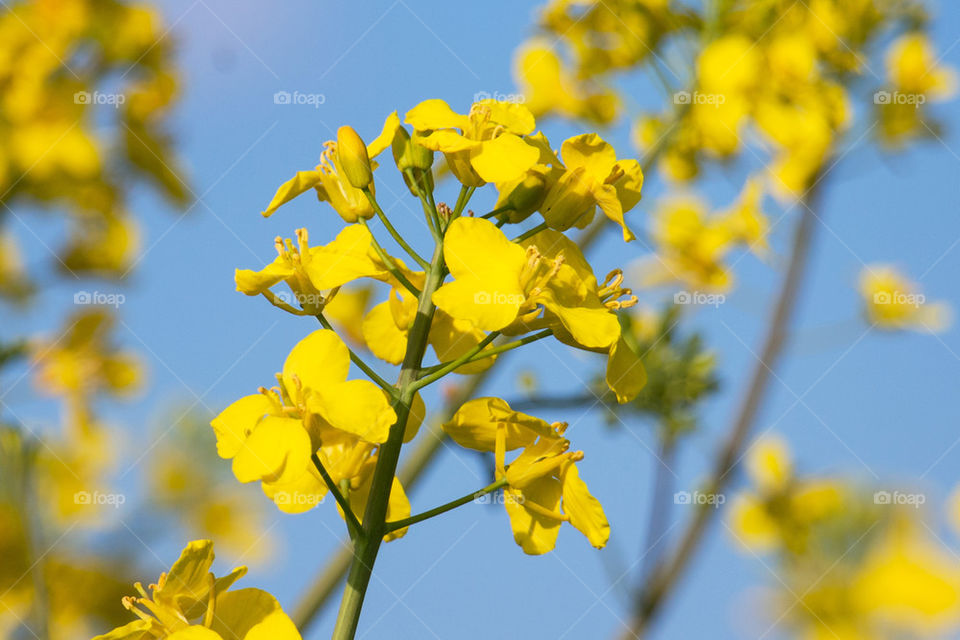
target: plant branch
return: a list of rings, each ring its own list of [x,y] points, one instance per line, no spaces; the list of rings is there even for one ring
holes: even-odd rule
[[[357,354],[348,346],[348,351],[351,361],[355,364],[374,382],[392,397],[396,396],[397,392],[397,388],[389,383],[380,376]],[[325,329],[334,330],[330,322],[320,313],[315,316],[320,323]]]
[[[311,460],[326,484],[329,490],[344,513],[344,518],[346,522],[351,540],[363,535],[363,531],[362,526],[352,509],[348,500],[343,494],[320,460],[315,451],[311,456]]]
[[[467,357],[462,357],[450,362],[441,364],[427,369],[428,374],[418,379],[414,384],[414,388],[418,390],[428,385],[464,364],[470,363],[500,354],[539,340],[554,334],[552,329],[546,329],[542,331],[508,343],[484,349],[485,345],[482,341],[474,354]]]
[[[790,322],[800,289],[813,238],[816,217],[811,208],[814,198],[809,192],[803,203],[804,209],[795,229],[787,272],[780,287],[766,337],[752,372],[747,389],[723,447],[718,453],[705,492],[718,495],[726,486],[739,461],[740,452],[758,413],[777,362],[782,352]],[[698,505],[675,550],[655,566],[634,601],[631,625],[624,638],[637,638],[643,636],[668,595],[676,585],[684,570],[691,560],[716,509],[711,505]]]
[[[406,241],[389,220],[376,200],[369,188],[363,190],[370,203],[379,219],[392,237],[421,268],[426,269],[430,266],[428,262],[419,255]]]
[[[414,285],[409,280],[399,269],[391,256],[385,251],[371,231],[372,243],[377,254],[388,270],[407,290],[415,296],[420,296],[420,290]],[[360,223],[369,230],[368,222],[364,219],[360,217]]]
[[[429,510],[413,516],[396,521],[386,523],[387,531],[395,531],[431,518],[449,511],[495,491],[505,486],[507,483],[505,477],[480,489],[454,500]]]

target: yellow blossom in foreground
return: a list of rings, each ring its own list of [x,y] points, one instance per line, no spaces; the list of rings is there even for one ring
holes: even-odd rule
[[[375,445],[386,441],[390,427],[397,419],[387,394],[369,380],[347,380],[350,361],[348,348],[332,330],[317,330],[299,342],[290,353],[278,378],[280,386],[238,399],[211,422],[217,438],[217,447],[220,457],[233,459],[233,472],[240,482],[261,481],[265,492],[283,511],[300,512],[316,506],[326,494],[327,488],[314,467],[310,457],[315,451],[336,481],[356,478]]]
[[[279,207],[312,188],[316,189],[319,200],[328,202],[347,224],[356,223],[360,218],[369,219],[375,215],[373,208],[363,191],[350,183],[342,165],[337,142],[329,141],[325,143],[320,162],[314,170],[297,172],[295,176],[279,187],[274,197],[262,214],[265,218],[271,216]],[[385,121],[382,133],[366,147],[368,161],[376,157],[390,145],[399,122],[395,111]],[[373,192],[373,185],[370,181],[369,187]]]
[[[97,637],[93,640],[145,640],[151,638],[166,638],[173,640],[299,640],[301,636],[293,623],[273,596],[262,590],[251,588],[229,591],[230,586],[246,573],[246,567],[237,568],[219,579],[210,570],[214,559],[213,544],[210,540],[198,540],[189,543],[169,571],[161,575],[148,593],[139,582],[134,584],[140,596],[125,597],[122,604],[140,619]]]
[[[928,302],[915,283],[911,281],[894,268],[887,265],[869,265],[860,274],[860,291],[868,321],[883,329],[895,330],[900,329],[922,329],[933,332],[945,329],[950,323],[950,307],[944,302]]]
[[[622,227],[624,241],[632,241],[635,237],[626,224],[624,214],[633,208],[640,200],[643,177],[641,166],[636,159],[617,160],[615,149],[596,134],[585,134],[565,140],[560,151],[566,169],[549,191],[540,210],[549,227],[561,231],[566,230],[573,226],[582,227],[591,221],[597,206],[609,219]]]
[[[581,479],[575,463],[583,458],[583,452],[569,452],[569,441],[562,437],[567,424],[561,423],[552,424],[529,415],[513,411],[506,402],[498,398],[487,397],[467,401],[442,428],[456,442],[467,448],[494,453],[496,479],[505,482],[504,501],[516,542],[527,554],[536,555],[546,553],[554,548],[561,524],[566,521],[582,532],[593,547],[604,548],[609,537],[610,528],[602,507]],[[522,448],[522,452],[508,465],[505,461],[506,452]]]
[[[444,100],[430,99],[420,103],[406,114],[405,122],[422,134],[418,141],[425,148],[444,153],[451,171],[463,185],[476,187],[488,182],[498,183],[513,180],[524,174],[539,158],[538,150],[524,141],[523,137],[534,132],[536,120],[523,104],[502,102],[492,99],[482,100],[473,104],[468,115],[456,114]]]

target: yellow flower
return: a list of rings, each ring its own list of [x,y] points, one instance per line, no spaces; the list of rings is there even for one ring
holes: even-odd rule
[[[726,225],[729,230],[734,241],[748,245],[752,251],[767,251],[769,247],[766,237],[769,229],[769,222],[761,207],[764,194],[763,186],[759,178],[751,177],[746,182],[738,200],[731,208],[721,214],[722,223]]]
[[[514,74],[521,92],[525,99],[524,103],[535,117],[550,114],[555,114],[569,118],[580,118],[603,124],[608,123],[615,119],[618,109],[618,100],[614,93],[588,89],[564,69],[560,58],[546,41],[535,40],[524,45],[515,56]]]
[[[753,483],[761,492],[769,493],[783,489],[792,477],[792,464],[786,443],[781,438],[774,436],[766,436],[754,444],[747,453],[746,462],[746,469]]]
[[[253,588],[228,591],[229,587],[246,573],[246,567],[237,568],[227,575],[217,579],[210,570],[214,559],[213,544],[210,540],[198,540],[189,543],[169,571],[161,574],[155,585],[151,585],[149,594],[139,582],[134,585],[140,595],[123,598],[123,606],[140,618],[93,640],[134,640],[158,637],[180,640],[255,640],[261,638],[281,640],[300,640],[300,634],[274,597],[265,591]]]
[[[538,150],[524,141],[523,137],[532,133],[535,127],[534,117],[524,105],[493,100],[483,100],[473,104],[468,115],[456,114],[443,99],[430,99],[422,102],[406,114],[405,122],[414,127],[415,131],[423,134],[418,141],[425,148],[444,153],[451,171],[463,185],[476,187],[488,182],[500,183],[516,179],[524,174],[539,158]]]
[[[360,465],[376,444],[385,442],[396,415],[386,394],[369,380],[347,380],[350,361],[347,347],[333,331],[317,330],[299,342],[290,353],[278,378],[279,386],[235,401],[210,423],[217,437],[218,454],[224,458],[233,458],[233,473],[240,482],[261,481],[265,492],[285,511],[300,512],[317,505],[327,489],[312,464],[311,455],[318,449],[337,465],[353,458],[337,480],[357,474]]]
[[[871,265],[864,268],[860,277],[860,290],[868,320],[883,329],[895,330],[900,329],[923,329],[934,332],[945,329],[950,324],[950,307],[944,302],[928,302],[923,294],[918,291],[917,285],[909,280],[893,267],[885,265]]]
[[[947,99],[956,91],[956,76],[953,70],[939,65],[937,56],[933,47],[925,34],[914,32],[902,36],[891,45],[887,55],[886,65],[888,77],[896,90],[909,94],[917,94],[929,99]]]
[[[567,424],[559,423],[550,424],[532,416],[513,411],[506,402],[498,398],[479,398],[466,402],[443,428],[460,445],[477,450],[494,452],[496,479],[505,482],[504,501],[516,542],[527,554],[536,555],[546,553],[554,548],[561,523],[568,522],[581,532],[595,548],[603,548],[609,537],[610,528],[602,507],[579,476],[575,463],[583,458],[583,452],[568,452],[569,441],[562,437]],[[522,447],[523,451],[508,466],[505,462],[505,453]]]
[[[622,227],[624,241],[630,241],[636,238],[624,222],[624,215],[640,201],[643,176],[639,162],[633,159],[617,161],[615,149],[595,134],[585,134],[565,140],[561,148],[561,153],[566,170],[549,192],[540,210],[550,228],[563,231],[573,226],[583,227],[591,221],[598,205],[608,218]]]
[[[272,262],[259,271],[237,269],[234,273],[237,290],[247,295],[253,296],[267,293],[270,288],[281,282],[286,282],[292,290],[295,300],[305,310],[311,313],[320,313],[340,286],[358,278],[367,277],[389,282],[394,281],[387,268],[377,253],[369,230],[361,225],[350,225],[343,229],[331,243],[316,247],[309,247],[307,230],[303,229],[296,230],[297,243],[279,238],[274,241],[278,256]],[[410,273],[399,259],[393,258],[394,263],[413,281],[422,280],[422,274]]]
[[[361,330],[365,344],[375,356],[392,364],[400,364],[406,352],[409,333],[417,313],[417,301],[405,288],[392,288],[388,300],[373,307],[362,320]],[[434,349],[440,362],[454,360],[477,346],[487,336],[469,321],[454,318],[439,308],[435,313],[428,337],[428,342]],[[497,360],[495,356],[459,366],[454,372],[462,374],[474,374],[486,370]]]
[[[265,217],[269,217],[281,206],[312,188],[316,189],[319,200],[328,202],[347,224],[356,223],[360,218],[367,219],[372,218],[375,214],[373,207],[362,190],[352,185],[346,176],[336,141],[326,141],[320,162],[314,170],[297,172],[295,176],[280,186],[267,208],[261,213]],[[366,147],[368,162],[379,155],[383,150],[390,146],[399,123],[399,119],[394,111],[386,120],[381,134]],[[351,163],[357,154],[351,145],[350,153]],[[372,193],[374,189],[371,177],[369,187]]]
[[[495,225],[487,220],[474,218],[459,218],[452,222],[445,237],[444,256],[454,280],[441,286],[432,296],[436,306],[454,318],[468,321],[483,331],[505,330],[519,319],[518,329],[524,330],[538,323],[548,324],[555,320],[579,343],[589,348],[609,347],[619,336],[619,324],[615,315],[599,296],[595,278],[588,264],[574,244],[557,232],[546,230],[526,240],[526,248],[509,240]],[[548,314],[538,320],[542,309]]]
[[[649,276],[652,284],[662,280],[679,280],[698,288],[723,291],[730,287],[732,279],[724,260],[733,247],[736,240],[729,225],[725,224],[720,219],[707,216],[705,204],[695,198],[678,198],[666,203],[656,214],[652,232],[658,264],[653,266],[654,272]]]
[[[936,637],[946,637],[946,631],[960,621],[960,565],[954,555],[948,553],[932,540],[916,525],[910,522],[904,521],[894,523],[879,542],[873,544],[852,582],[852,597],[858,609],[886,628],[925,634]]]

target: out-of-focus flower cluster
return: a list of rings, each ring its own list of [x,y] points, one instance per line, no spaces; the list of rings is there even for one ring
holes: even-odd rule
[[[779,583],[765,594],[766,604],[762,608],[773,612],[768,624],[788,626],[802,639],[821,640],[828,638],[939,638],[951,636],[960,626],[960,559],[925,520],[929,513],[924,492],[871,490],[838,477],[799,477],[784,441],[768,436],[752,446],[746,460],[751,487],[736,498],[731,515],[731,530],[737,540],[755,554],[769,554]]]
[[[0,17],[0,140],[0,204],[4,205],[0,219],[38,208],[63,212],[68,220],[69,236],[57,252],[57,267],[79,274],[123,276],[129,267],[137,247],[137,228],[125,205],[131,176],[147,177],[178,205],[187,201],[186,188],[173,169],[177,166],[166,129],[169,110],[178,92],[178,79],[172,66],[171,49],[156,11],[147,4],[128,4],[114,0],[23,0],[11,3]],[[0,231],[0,295],[17,298],[29,293],[30,283],[12,231]],[[103,121],[110,121],[113,137],[104,137]]]
[[[928,103],[950,96],[954,89],[953,71],[942,67],[924,30],[927,19],[921,3],[886,0],[818,0],[796,3],[785,0],[751,3],[716,2],[709,12],[660,0],[588,2],[553,0],[541,11],[540,28],[555,46],[539,36],[517,53],[517,73],[520,87],[536,115],[549,113],[607,123],[620,117],[627,96],[614,87],[619,76],[646,66],[659,77],[674,107],[672,114],[634,113],[636,143],[646,152],[664,144],[660,165],[667,175],[680,182],[696,178],[705,159],[725,161],[744,151],[752,133],[758,134],[770,158],[771,188],[777,194],[794,197],[805,194],[824,167],[841,136],[853,126],[854,101],[868,102],[874,124],[863,127],[893,146],[934,132],[937,127],[928,112]],[[888,43],[883,67],[873,59],[876,47]]]

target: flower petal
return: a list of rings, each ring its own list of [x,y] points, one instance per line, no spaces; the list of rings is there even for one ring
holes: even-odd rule
[[[369,158],[373,159],[381,153],[388,147],[390,147],[392,143],[397,130],[401,125],[397,112],[393,111],[385,120],[381,133],[372,141],[367,146],[367,153]]]
[[[383,390],[375,384],[367,380],[352,380],[333,385],[313,388],[314,392],[308,401],[308,408],[319,414],[333,427],[356,436],[367,442],[374,443],[386,442],[391,427],[397,420],[397,416]]]
[[[570,523],[585,535],[592,546],[599,549],[604,547],[609,539],[610,527],[601,504],[595,497],[591,495],[586,484],[580,477],[576,464],[570,462],[562,472],[563,511],[570,517]]]
[[[322,178],[322,174],[320,171],[313,170],[309,171],[298,171],[295,176],[280,186],[267,208],[262,213],[263,217],[268,217],[274,213],[279,207],[319,184]]]
[[[273,411],[273,403],[264,395],[259,393],[242,397],[227,407],[211,422],[217,441],[217,451],[219,456],[223,458],[231,458],[235,456],[242,446],[243,442],[254,429],[261,419]]]
[[[526,171],[536,164],[540,156],[540,151],[535,147],[526,143],[522,138],[512,134],[503,134],[493,139],[485,142],[472,150],[471,155],[471,162],[478,175],[487,182],[499,183],[517,179],[524,175]]]
[[[590,133],[569,138],[561,145],[561,155],[567,167],[572,169],[583,167],[588,175],[592,176],[597,181],[602,182],[608,177],[616,162],[616,153],[613,147],[595,133]]]
[[[307,471],[312,451],[310,438],[300,419],[269,416],[261,421],[245,441],[233,460],[233,473],[241,483],[259,480],[284,483],[294,481]]]
[[[454,112],[446,102],[441,99],[429,99],[420,103],[408,112],[405,117],[405,122],[418,131],[452,128],[464,129],[469,123],[468,117]]]
[[[273,286],[293,275],[296,271],[286,261],[279,257],[259,271],[240,269],[235,269],[236,290],[250,296],[259,295]]]
[[[647,378],[646,371],[640,359],[622,337],[611,347],[608,359],[605,378],[608,387],[615,393],[618,403],[623,404],[634,399],[646,384]]]
[[[294,377],[298,379],[301,386],[306,389],[320,390],[345,381],[348,375],[350,362],[348,348],[334,331],[323,329],[312,332],[293,347],[284,364],[282,378],[285,387],[289,390],[296,388]]]

